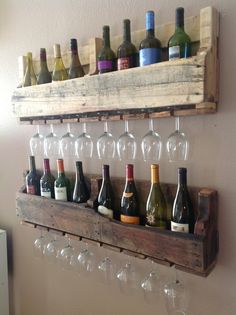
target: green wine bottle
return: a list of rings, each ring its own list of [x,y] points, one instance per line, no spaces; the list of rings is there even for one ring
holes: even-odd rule
[[[26,177],[26,190],[27,194],[38,195],[40,195],[40,178],[36,170],[35,159],[35,157],[34,156],[30,156],[29,159],[29,172]]]
[[[114,197],[113,190],[111,184],[109,172],[109,165],[103,165],[103,174],[102,172],[103,177],[102,184],[98,197],[98,212],[109,218],[114,218]]]
[[[25,87],[35,85],[37,84],[37,79],[34,71],[32,58],[32,54],[33,53],[29,52],[27,54],[27,65],[26,70],[23,81],[23,87]]]
[[[71,39],[70,43],[71,49],[71,60],[68,77],[71,79],[75,78],[82,77],[85,75],[83,68],[81,65],[78,54],[77,40],[75,39]]]
[[[51,174],[50,169],[50,163],[48,158],[45,158],[44,161],[44,171],[43,175],[40,180],[40,193],[42,197],[50,198],[54,198],[54,185],[55,179],[53,175]]]
[[[116,58],[115,54],[111,48],[110,47],[110,30],[109,26],[105,25],[104,27],[103,25],[103,45],[98,55],[98,69],[100,74],[103,73],[110,72],[116,70]]]
[[[89,193],[85,180],[83,172],[82,162],[80,161],[76,161],[76,179],[73,194],[73,201],[77,203],[85,203],[89,198]]]
[[[154,11],[147,11],[146,14],[146,37],[145,39],[141,41],[139,49],[139,64],[141,67],[147,65],[153,64],[161,61],[161,44],[160,40],[155,37],[155,28]]]
[[[159,179],[159,165],[155,164],[151,164],[151,188],[148,197],[146,205],[146,225],[149,226],[153,226],[166,229],[167,219],[167,208],[165,199],[160,186]]]
[[[71,201],[71,192],[70,183],[69,179],[65,176],[63,159],[58,159],[57,162],[58,176],[54,183],[55,199],[58,200],[67,201]]]
[[[46,50],[45,48],[41,48],[40,51],[40,71],[37,80],[37,84],[43,84],[52,82],[52,76],[48,69],[47,62],[46,54]]]
[[[193,206],[188,192],[187,183],[187,169],[185,168],[179,168],[178,171],[178,185],[176,194],[173,206],[171,224],[171,230],[177,232],[193,233],[194,231],[194,226],[195,222]]]
[[[126,167],[126,181],[124,191],[121,200],[121,213],[120,218],[121,222],[125,223],[134,224],[140,224],[140,219],[139,206],[138,197],[135,185],[133,174],[133,165],[131,164],[127,164]]]
[[[184,29],[184,8],[180,7],[176,9],[176,23],[175,32],[171,37],[169,40],[168,45],[169,56],[169,60],[173,60],[181,58],[185,58],[190,57],[191,53],[191,40],[189,36],[186,33]]]
[[[67,70],[65,68],[61,55],[60,45],[59,44],[55,44],[54,47],[54,57],[55,59],[53,72],[52,77],[52,81],[60,81],[67,80],[68,78]]]
[[[117,69],[120,70],[131,68],[137,66],[137,51],[136,47],[132,44],[131,40],[130,25],[130,21],[129,19],[125,19],[124,21],[123,19],[123,40],[122,44],[118,47],[117,54]]]

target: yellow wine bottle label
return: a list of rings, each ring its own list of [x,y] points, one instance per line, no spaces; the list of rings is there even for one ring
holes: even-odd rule
[[[140,223],[140,218],[138,217],[132,216],[122,215],[121,213],[120,221],[124,223],[135,224],[139,225]]]
[[[123,195],[123,197],[127,198],[131,198],[133,196],[133,192],[124,192]]]

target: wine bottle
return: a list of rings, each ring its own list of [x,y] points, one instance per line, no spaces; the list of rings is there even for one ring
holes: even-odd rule
[[[141,41],[139,49],[139,62],[140,66],[143,66],[159,62],[161,61],[161,42],[155,36],[155,28],[154,15],[154,11],[147,11],[146,14],[146,38],[142,41]]]
[[[130,27],[130,21],[129,19],[125,19],[124,21],[123,19],[123,43],[118,47],[117,54],[117,69],[120,70],[131,68],[137,66],[137,51],[136,47],[132,44],[131,40]]]
[[[67,201],[71,201],[71,196],[70,183],[69,179],[65,176],[63,159],[59,159],[58,158],[57,163],[58,176],[54,183],[55,199],[58,200]]]
[[[111,184],[109,172],[109,165],[103,165],[103,169],[102,176],[103,177],[102,184],[98,197],[98,212],[112,219],[114,216],[114,199],[113,190]]]
[[[139,207],[138,198],[136,189],[133,174],[133,165],[131,164],[127,164],[126,167],[126,181],[124,191],[121,200],[121,214],[120,218],[121,222],[133,224],[140,224],[140,220]]]
[[[35,163],[35,158],[34,156],[30,156],[29,159],[29,172],[26,177],[26,188],[27,194],[38,195],[40,195],[40,178],[38,174],[37,173]]]
[[[168,45],[169,56],[169,60],[173,60],[181,58],[186,58],[190,56],[191,43],[191,39],[190,38],[186,33],[184,29],[184,8],[180,7],[176,9],[176,19],[175,23],[176,23],[175,29],[175,33],[173,34],[169,40]]]
[[[73,201],[77,203],[85,203],[89,198],[89,193],[88,188],[86,184],[83,172],[82,162],[80,161],[76,161],[76,179],[73,194]]]
[[[115,54],[111,48],[110,47],[110,30],[109,26],[105,25],[104,27],[103,25],[103,44],[101,49],[98,55],[98,69],[100,74],[113,71],[116,70],[116,58]]]
[[[32,58],[32,54],[33,53],[29,52],[27,54],[27,65],[26,70],[23,81],[23,87],[25,87],[35,85],[37,84],[37,79],[34,71]]]
[[[146,225],[149,226],[153,226],[166,229],[167,217],[167,211],[166,202],[160,186],[159,179],[159,165],[155,164],[151,164],[151,188],[148,197],[146,205]]]
[[[191,200],[188,192],[187,185],[187,169],[185,168],[179,168],[178,171],[178,184],[177,191],[174,202],[173,206],[171,224],[171,230],[177,232],[193,233],[194,229],[194,225],[195,221],[194,216],[194,212]]]
[[[71,79],[79,77],[83,77],[85,74],[82,66],[81,65],[78,54],[77,40],[76,39],[72,39],[70,40],[71,52],[71,61],[68,75],[69,79]]]
[[[67,70],[66,70],[61,56],[61,52],[60,45],[58,44],[54,44],[54,57],[55,59],[53,72],[52,77],[52,81],[60,81],[67,80],[68,78]]]
[[[46,54],[46,50],[45,48],[41,48],[40,51],[40,71],[37,80],[37,84],[43,84],[52,82],[52,76],[48,69],[47,62]]]
[[[45,158],[44,161],[44,171],[43,175],[40,180],[40,192],[41,196],[48,198],[54,198],[54,183],[55,179],[50,170],[50,163],[48,158]]]

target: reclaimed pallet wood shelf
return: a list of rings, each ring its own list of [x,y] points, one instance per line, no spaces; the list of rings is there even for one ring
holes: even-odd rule
[[[150,258],[162,264],[168,265],[172,265],[181,270],[203,276],[207,276],[213,268],[216,262],[218,250],[217,211],[217,194],[215,190],[207,189],[190,188],[190,192],[193,202],[197,219],[194,234],[177,233],[152,227],[136,226],[125,224],[118,221],[109,219],[101,215],[96,212],[86,204],[78,204],[71,202],[63,202],[32,195],[26,194],[24,188],[17,193],[16,200],[17,215],[25,224],[40,228],[44,228],[69,235],[80,240],[86,239],[108,248],[141,258]],[[136,181],[136,185],[140,200],[140,208],[145,209],[144,205],[150,186],[149,181]],[[176,189],[176,185],[166,184],[162,184],[162,188],[168,204],[172,204]],[[91,199],[89,203],[91,205],[96,197],[99,189],[99,181],[97,178],[91,179]],[[115,194],[117,196],[121,196],[124,183],[124,179],[120,179],[114,178],[112,183]],[[115,208],[120,204],[120,199],[116,197]]]
[[[217,10],[212,7],[208,7],[201,10],[199,16],[187,18],[186,28],[197,49],[193,57],[172,61],[166,61],[148,66],[113,72],[101,75],[96,75],[96,65],[97,53],[101,44],[101,40],[97,39],[92,40],[90,46],[85,51],[90,51],[90,59],[82,58],[86,64],[90,63],[89,74],[82,78],[23,88],[19,88],[14,91],[12,98],[13,110],[20,123],[38,123],[36,124],[67,122],[131,119],[154,118],[174,116],[203,114],[216,112],[218,97],[218,51],[219,17]],[[167,41],[174,29],[174,23],[157,27],[158,32],[157,36],[161,39],[164,52],[167,45]],[[133,40],[136,45],[144,35],[144,30],[133,32]],[[114,50],[121,41],[121,37],[116,37],[112,44]]]

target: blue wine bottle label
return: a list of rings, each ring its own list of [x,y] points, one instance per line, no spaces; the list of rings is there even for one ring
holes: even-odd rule
[[[145,48],[140,50],[139,57],[140,66],[142,67],[143,66],[148,65],[162,61],[161,60],[161,50],[157,48]]]

